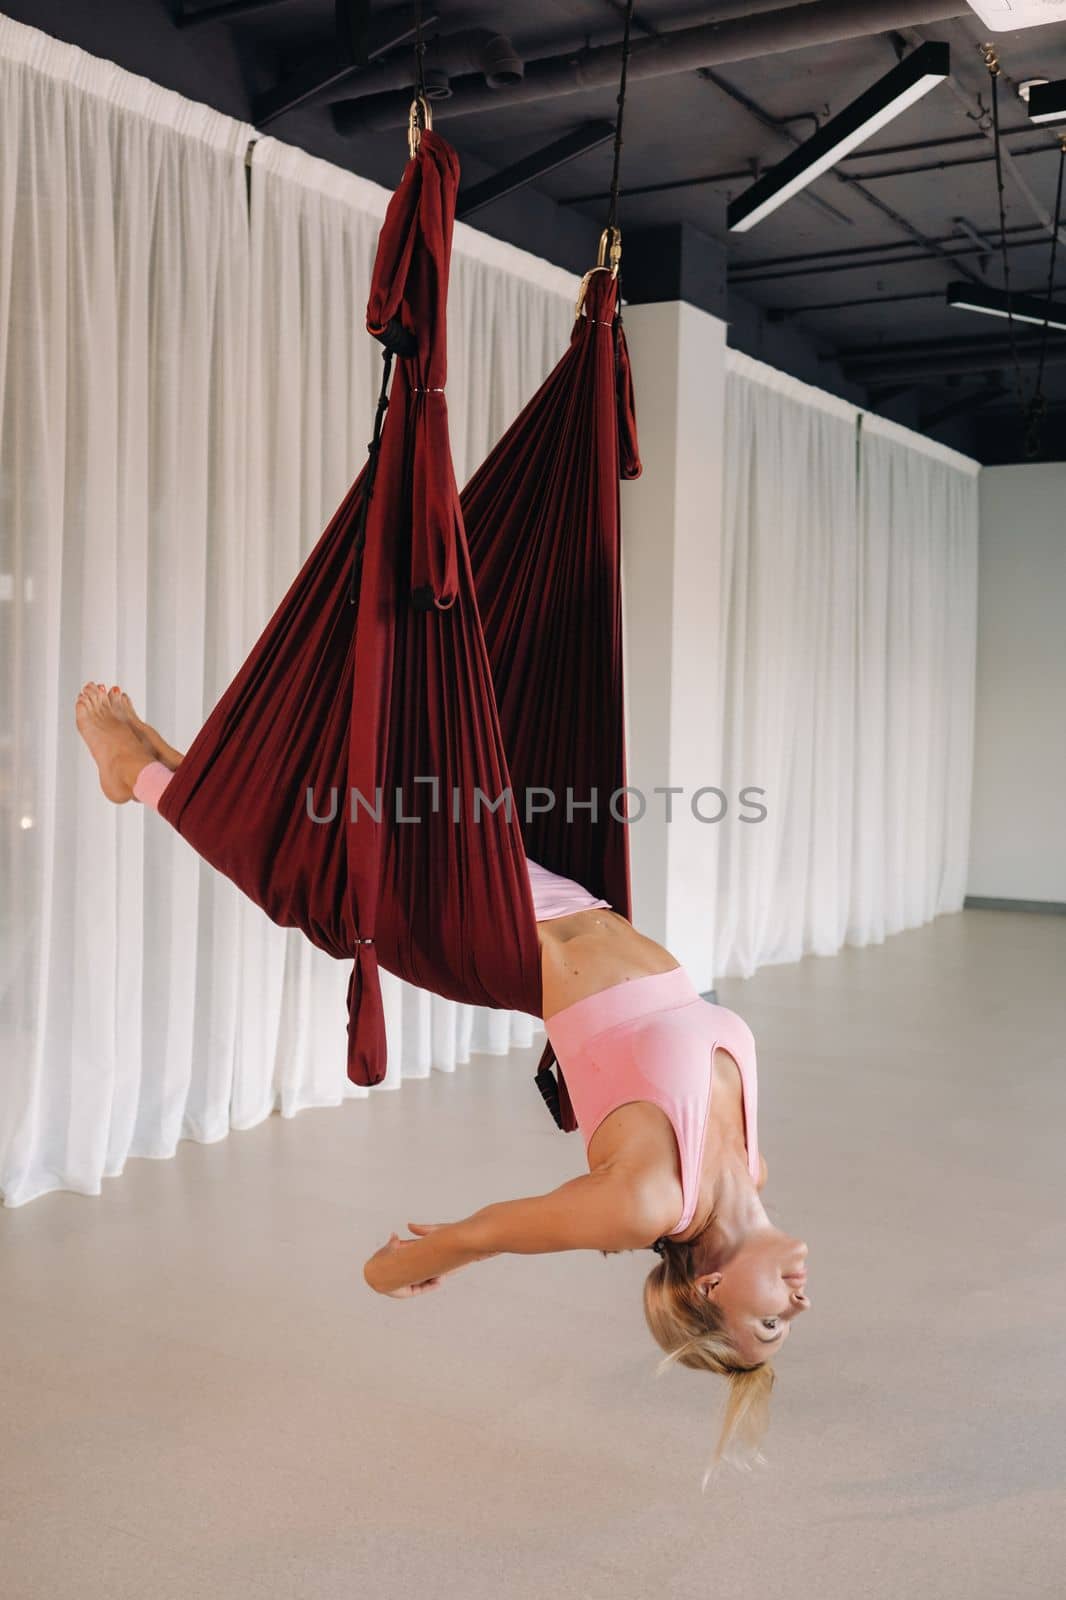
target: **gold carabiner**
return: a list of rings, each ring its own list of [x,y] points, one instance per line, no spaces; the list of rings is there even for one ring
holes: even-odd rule
[[[412,101],[409,113],[408,130],[408,140],[409,156],[413,159],[419,148],[422,131],[432,129],[432,113],[428,102],[425,97],[419,94]]]
[[[621,233],[618,228],[609,226],[603,230],[600,238],[597,261],[599,267],[610,271],[613,277],[617,276],[621,257]]]
[[[617,277],[621,256],[621,234],[618,228],[606,228],[601,235],[598,250],[597,265],[588,271],[581,280],[575,308],[575,319],[584,314],[584,304],[589,284],[594,273],[602,271],[609,272],[612,277]]]

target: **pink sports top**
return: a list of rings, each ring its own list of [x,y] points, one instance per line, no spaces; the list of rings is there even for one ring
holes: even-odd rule
[[[683,1213],[672,1234],[683,1232],[691,1223],[697,1203],[712,1087],[713,1050],[725,1048],[737,1062],[741,1078],[749,1172],[757,1183],[761,1170],[758,1144],[756,1055],[753,1036],[747,1024],[732,1011],[701,999],[686,971],[681,968],[625,981],[563,1009],[547,1020],[546,1031],[561,1065],[586,1149],[598,1127],[613,1110],[635,1101],[657,1104],[669,1117],[678,1145],[682,1173]]]

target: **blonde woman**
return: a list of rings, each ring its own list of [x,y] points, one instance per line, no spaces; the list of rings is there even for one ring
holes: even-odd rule
[[[408,1223],[411,1239],[395,1234],[365,1262],[364,1279],[378,1293],[404,1298],[436,1288],[456,1269],[493,1256],[589,1249],[608,1253],[649,1246],[661,1256],[645,1282],[644,1311],[650,1331],[670,1362],[726,1377],[730,1390],[715,1458],[752,1459],[766,1426],[775,1357],[810,1304],[806,1291],[806,1245],[772,1225],[760,1197],[767,1173],[758,1146],[756,1058],[752,1033],[735,1013],[702,1000],[687,973],[667,951],[577,884],[528,863],[542,956],[544,1018],[584,1137],[589,1171],[546,1194],[490,1204],[463,1220],[442,1224]],[[182,756],[138,717],[123,691],[89,683],[78,697],[75,721],[98,766],[103,793],[116,804],[135,799],[154,807]]]

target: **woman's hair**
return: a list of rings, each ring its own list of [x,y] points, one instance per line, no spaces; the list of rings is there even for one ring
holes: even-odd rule
[[[699,1371],[714,1373],[728,1378],[729,1389],[723,1424],[715,1453],[703,1479],[704,1488],[723,1459],[745,1469],[762,1459],[758,1448],[768,1426],[770,1394],[774,1383],[774,1370],[767,1362],[745,1367],[723,1329],[722,1314],[713,1301],[697,1289],[694,1281],[699,1272],[694,1257],[698,1240],[683,1242],[666,1239],[660,1242],[661,1260],[648,1275],[644,1289],[644,1307],[648,1328],[667,1358],[659,1366],[660,1373],[675,1363]]]

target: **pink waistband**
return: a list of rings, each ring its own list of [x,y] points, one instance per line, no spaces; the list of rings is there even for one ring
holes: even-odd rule
[[[579,1050],[590,1040],[610,1029],[643,1016],[684,1006],[701,999],[686,969],[680,966],[666,972],[624,981],[574,1003],[553,1015],[545,1024],[548,1036],[560,1060]]]

